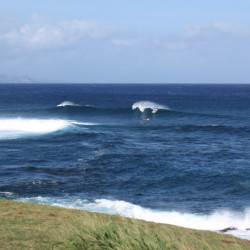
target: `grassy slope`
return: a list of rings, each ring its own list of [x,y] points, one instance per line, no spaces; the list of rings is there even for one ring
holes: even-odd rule
[[[69,209],[59,208],[35,204],[4,200],[0,200],[0,249],[101,249],[217,249],[250,249],[250,241],[239,239],[229,235],[225,235],[204,231],[199,231],[161,224],[152,223],[120,217]]]

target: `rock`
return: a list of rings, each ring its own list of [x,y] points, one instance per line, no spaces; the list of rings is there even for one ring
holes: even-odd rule
[[[238,228],[234,227],[228,227],[226,228],[218,231],[221,232],[226,232],[236,230],[238,230]]]

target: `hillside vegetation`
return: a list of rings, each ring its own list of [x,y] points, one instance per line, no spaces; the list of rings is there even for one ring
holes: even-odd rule
[[[6,200],[0,200],[0,249],[92,249],[173,249],[223,249],[227,250],[234,249],[250,249],[250,241],[239,239],[230,235],[220,234],[212,232],[187,229],[169,225],[152,223],[118,216],[114,216],[77,210],[54,207],[43,205]]]

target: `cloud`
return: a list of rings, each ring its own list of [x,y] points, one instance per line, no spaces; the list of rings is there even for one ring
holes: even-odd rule
[[[211,81],[216,78],[207,78],[214,75],[219,76],[223,72],[231,77],[233,70],[238,68],[239,76],[245,75],[249,76],[248,69],[250,65],[250,30],[239,25],[216,21],[208,26],[194,25],[187,25],[182,31],[166,35],[163,30],[161,34],[154,35],[143,31],[135,31],[119,27],[113,27],[91,20],[73,20],[55,21],[35,15],[26,22],[0,16],[0,67],[3,74],[9,73],[22,74],[26,73],[35,77],[55,79],[71,79],[74,74],[76,81],[88,81],[109,82],[116,77],[120,76],[123,82],[135,81],[142,82],[154,81],[154,79],[164,79],[159,81],[167,81],[192,82],[201,80],[195,77],[202,76]]]
[[[215,48],[222,44],[230,44],[234,47],[237,46],[250,48],[245,41],[249,41],[250,37],[250,30],[238,25],[218,21],[206,27],[200,26],[187,25],[185,29],[181,32],[171,35],[164,37],[154,39],[155,46],[160,47],[166,51],[181,51],[194,50],[197,48],[207,50]]]
[[[52,50],[65,48],[73,45],[79,42],[84,42],[84,40],[91,40],[100,39],[108,35],[113,29],[100,24],[98,22],[86,20],[63,21],[61,22],[53,22],[44,18],[42,18],[34,14],[29,22],[12,28],[8,30],[3,30],[0,33],[0,43],[10,46],[15,46],[22,47],[26,49],[37,50]]]
[[[170,35],[164,36],[164,34],[156,36],[145,35],[141,33],[135,33],[131,30],[125,30],[119,27],[112,27],[104,25],[92,20],[52,21],[46,18],[41,17],[37,15],[33,15],[27,23],[17,22],[2,16],[0,18],[2,25],[0,25],[0,48],[17,50],[44,51],[50,51],[72,49],[86,49],[94,46],[103,46],[112,51],[112,45],[114,50],[117,50],[117,46],[122,49],[125,48],[137,49],[146,48],[152,50],[155,48],[165,51],[184,51],[193,49],[197,46],[212,46],[221,41],[234,41],[250,37],[250,31],[238,25],[217,21],[207,27],[188,25],[183,31]]]
[[[137,40],[135,39],[127,39],[119,38],[115,38],[111,40],[111,43],[116,45],[129,46],[135,45],[137,42]]]
[[[212,23],[212,28],[216,30],[220,31],[224,33],[226,33],[237,36],[248,36],[250,35],[250,31],[242,26],[240,25],[230,23],[226,22],[219,21]]]

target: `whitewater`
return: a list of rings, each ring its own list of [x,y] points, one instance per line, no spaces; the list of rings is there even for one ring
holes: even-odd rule
[[[250,129],[250,85],[135,85],[122,85],[58,84],[10,85],[0,84],[0,198],[17,200],[119,215],[160,223],[171,224],[190,228],[220,232],[227,228],[233,229],[226,232],[242,238],[250,239],[250,201],[249,197],[250,187],[249,177],[250,147],[249,135]]]
[[[250,213],[250,208],[245,209],[242,213],[225,210],[219,210],[207,215],[187,213],[183,213],[176,211],[168,211],[149,209],[123,201],[101,199],[97,199],[91,202],[85,199],[83,200],[79,198],[68,198],[64,199],[56,197],[53,198],[37,196],[39,197],[24,198],[18,199],[20,201],[29,202],[73,209],[85,210],[93,212],[105,213],[107,214],[125,216],[123,217],[138,219],[152,222],[170,224],[178,226],[200,230],[208,230],[220,233],[224,230],[229,233],[237,237],[250,240],[250,231],[249,227]],[[230,228],[233,230],[226,230]]]
[[[151,113],[156,113],[159,109],[164,110],[169,110],[169,108],[168,107],[164,105],[160,105],[160,104],[148,101],[141,101],[134,103],[132,106],[132,108],[133,110],[138,109],[142,112],[143,112],[147,109],[149,109],[153,112]]]
[[[69,125],[67,121],[50,119],[49,120],[35,119],[27,119],[17,118],[15,119],[0,119],[0,140],[3,139],[14,139],[16,138],[25,136],[42,134],[51,133],[65,128]]]

